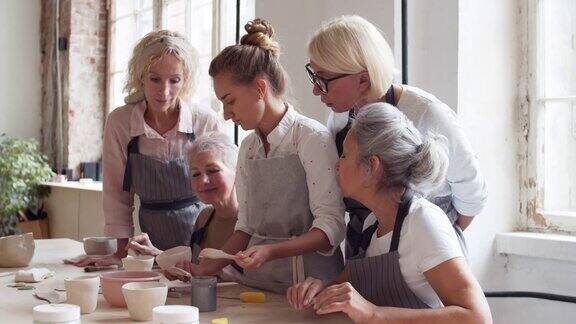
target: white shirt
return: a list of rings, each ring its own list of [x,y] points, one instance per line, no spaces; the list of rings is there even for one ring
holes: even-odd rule
[[[402,85],[403,91],[396,107],[407,116],[422,135],[432,132],[446,137],[448,141],[449,153],[449,165],[445,183],[427,196],[431,197],[452,196],[452,202],[456,210],[461,214],[468,216],[474,216],[479,214],[485,206],[487,199],[487,187],[483,176],[480,170],[479,163],[465,134],[457,119],[456,113],[433,95],[414,87]],[[338,114],[331,112],[327,124],[332,134],[336,134],[346,125],[348,118],[348,112]]]
[[[344,214],[345,210],[341,193],[336,180],[335,167],[338,157],[333,137],[323,125],[296,112],[290,104],[287,111],[278,125],[267,137],[270,147],[267,158],[262,141],[256,132],[250,133],[243,141],[240,147],[237,166],[236,189],[239,204],[238,219],[235,229],[251,235],[254,231],[248,222],[246,213],[247,205],[246,197],[247,191],[244,178],[246,178],[245,165],[247,160],[280,157],[297,154],[306,173],[306,183],[302,183],[302,186],[307,186],[309,191],[309,207],[314,218],[311,228],[316,228],[323,231],[328,238],[333,248],[327,253],[332,253],[344,238],[345,232]]]
[[[444,306],[424,275],[425,272],[448,260],[458,257],[464,257],[454,229],[445,213],[437,206],[421,197],[414,196],[408,214],[405,219],[400,234],[400,239],[398,248],[400,271],[409,288],[419,297],[421,301],[433,308],[438,308]],[[375,231],[366,253],[366,257],[381,255],[389,252],[393,231],[379,237]],[[364,230],[376,222],[375,215],[371,213],[364,222]]]
[[[191,107],[184,102],[180,105],[178,122],[173,128],[164,134],[159,134],[145,122],[144,116],[146,109],[145,100],[134,104],[128,104],[113,111],[107,117],[104,133],[103,156],[103,208],[105,220],[104,235],[119,238],[128,238],[133,236],[134,230],[132,214],[134,207],[134,194],[123,191],[123,180],[127,158],[127,146],[132,137],[139,136],[138,148],[141,154],[149,156],[165,161],[175,159],[183,154],[184,144],[188,143],[187,133],[193,132],[198,137],[207,132],[218,131],[221,127],[218,117],[213,111],[195,106]]]

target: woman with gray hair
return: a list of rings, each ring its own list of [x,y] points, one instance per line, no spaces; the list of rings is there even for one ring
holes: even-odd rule
[[[103,146],[103,208],[105,221],[104,234],[117,238],[117,251],[113,256],[99,257],[86,257],[74,263],[79,266],[85,266],[90,264],[103,265],[118,263],[126,254],[125,248],[134,231],[132,216],[134,208],[134,196],[138,194],[140,201],[138,219],[141,230],[148,234],[153,244],[161,249],[190,244],[192,228],[201,209],[201,205],[191,188],[184,148],[197,137],[209,131],[217,131],[219,127],[218,117],[211,111],[188,105],[185,100],[194,90],[198,61],[196,51],[183,35],[165,30],[159,30],[148,34],[137,43],[129,62],[127,79],[124,89],[127,95],[125,99],[126,105],[111,112],[106,121]]]
[[[344,271],[333,285],[325,287],[323,282],[312,277],[290,288],[287,293],[288,302],[296,309],[313,306],[319,315],[341,311],[347,313],[354,322],[371,323],[385,322],[390,323],[491,323],[491,317],[489,307],[481,289],[465,261],[461,247],[449,220],[441,209],[424,198],[422,194],[432,190],[444,181],[448,166],[445,138],[433,134],[423,137],[403,113],[389,104],[375,103],[363,107],[343,142],[343,153],[337,165],[338,181],[344,196],[352,198],[367,206],[372,212],[365,220],[359,254],[349,260]]]
[[[189,162],[192,189],[202,203],[209,205],[201,211],[195,224],[194,224],[191,242],[193,254],[192,263],[199,263],[198,254],[203,248],[212,248],[221,249],[233,232],[236,223],[238,211],[238,203],[235,188],[236,167],[238,152],[238,148],[229,137],[222,133],[212,132],[199,137],[186,149]],[[147,233],[133,237],[127,247],[135,250],[142,254],[155,255],[161,254],[162,250],[155,247],[151,242]]]

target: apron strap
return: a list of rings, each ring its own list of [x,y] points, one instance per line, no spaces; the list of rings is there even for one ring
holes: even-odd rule
[[[399,205],[394,226],[393,234],[390,247],[390,252],[396,251],[398,248],[400,232],[404,220],[408,213],[413,196],[414,193],[412,189],[406,188]],[[378,220],[376,222],[365,229],[362,233],[361,241],[359,247],[362,251],[366,251],[370,244],[374,233],[378,227]]]
[[[412,200],[414,193],[412,189],[406,188],[401,200],[397,213],[394,228],[392,239],[389,252],[397,251],[399,243],[401,229],[405,218],[407,216]]]
[[[345,138],[351,127],[352,120],[355,118],[354,109],[350,109],[352,110],[349,110],[348,120],[346,126],[338,132],[337,133],[335,137],[336,145],[339,157],[341,154],[342,156],[343,148],[343,142]]]
[[[215,213],[215,209],[213,209],[208,219],[204,225],[200,228],[196,230],[192,233],[191,244],[191,246],[195,244],[199,246],[204,238],[205,233],[208,227],[213,219]]]
[[[395,94],[394,93],[393,85],[391,85],[389,89],[387,91],[384,97],[385,102],[393,106],[396,106]]]
[[[127,157],[123,181],[123,190],[130,193],[132,181],[131,157],[131,154],[135,154],[139,153],[138,142],[139,137],[135,135],[129,142],[127,146]]]

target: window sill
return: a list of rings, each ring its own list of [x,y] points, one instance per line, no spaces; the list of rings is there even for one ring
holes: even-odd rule
[[[500,233],[496,235],[496,248],[498,253],[503,254],[510,254],[531,257],[576,262],[576,236],[544,233],[518,232],[511,232],[507,233]]]
[[[42,182],[41,185],[48,186],[54,188],[62,188],[80,190],[95,191],[102,192],[102,181],[97,181],[86,183],[81,183],[77,181],[68,181],[66,182]]]

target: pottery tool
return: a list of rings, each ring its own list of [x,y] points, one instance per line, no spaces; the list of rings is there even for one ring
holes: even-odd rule
[[[221,250],[212,248],[206,248],[199,252],[199,258],[216,259],[226,259],[248,263],[252,262],[252,258],[249,257],[245,258],[241,258],[237,256],[229,254]]]
[[[87,272],[106,271],[107,270],[116,270],[119,268],[118,265],[110,265],[106,266],[88,266],[84,268],[84,271]]]
[[[238,297],[222,296],[218,296],[218,298],[230,299],[239,300],[246,303],[264,303],[266,299],[265,293],[261,292],[241,292]]]
[[[41,300],[47,301],[48,303],[53,304],[62,303],[65,299],[62,295],[55,291],[38,291],[34,293],[35,297]]]
[[[211,320],[211,324],[228,324],[229,322],[227,318],[216,318]]]

